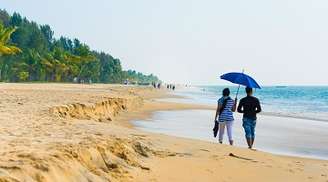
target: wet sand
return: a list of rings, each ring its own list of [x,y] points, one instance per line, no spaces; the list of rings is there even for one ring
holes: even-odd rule
[[[258,115],[255,146],[257,150],[278,154],[302,157],[322,159],[328,160],[328,132],[328,122],[300,119],[287,117],[282,117],[262,115]],[[154,113],[151,118],[134,122],[137,128],[147,131],[182,137],[202,140],[217,143],[218,139],[213,137],[211,130],[213,126],[213,119],[215,110],[185,110],[181,111],[159,111]],[[244,131],[242,125],[242,114],[236,113],[234,114],[235,120],[233,126],[233,133],[234,145],[240,147],[247,147],[244,135]],[[226,133],[224,136],[224,143],[229,144]]]
[[[211,109],[206,106],[159,102],[154,99],[169,96],[165,92],[143,87],[126,87],[115,85],[104,85],[100,84],[90,85],[64,84],[7,84],[1,83],[0,88],[1,95],[0,102],[0,155],[0,181],[154,181],[279,181],[328,181],[328,161],[275,155],[241,148],[215,144],[208,142],[145,132],[133,128],[129,121],[133,119],[142,119],[151,116],[152,112],[160,110]]]

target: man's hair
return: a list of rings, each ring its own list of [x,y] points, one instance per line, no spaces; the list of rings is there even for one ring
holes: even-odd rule
[[[225,88],[224,90],[223,88],[222,95],[225,96],[229,96],[230,95],[230,91],[229,88]]]
[[[253,93],[252,92],[252,88],[248,87],[246,87],[245,90],[247,94]]]

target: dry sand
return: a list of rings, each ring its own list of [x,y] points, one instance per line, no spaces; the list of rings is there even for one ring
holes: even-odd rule
[[[136,118],[140,119],[149,117],[152,112],[158,110],[197,109],[210,109],[206,106],[168,103],[155,101],[155,98],[168,96],[165,92],[143,87],[127,87],[112,85],[40,84],[0,84],[1,96],[0,101],[0,181],[113,181],[256,181],[319,181],[328,182],[328,161],[280,156],[262,152],[199,141],[143,132],[135,129],[128,121]]]

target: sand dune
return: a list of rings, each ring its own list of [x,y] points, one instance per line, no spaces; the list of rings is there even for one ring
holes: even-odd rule
[[[0,84],[1,97],[0,102],[0,155],[0,181],[112,181],[274,181],[328,181],[328,161],[279,156],[261,152],[198,141],[142,132],[134,129],[128,121],[132,118],[146,118],[155,110],[194,109],[206,109],[208,106],[203,106],[157,102],[154,98],[168,96],[165,92],[143,87],[127,87],[111,85],[39,84]]]
[[[88,104],[75,103],[67,105],[59,106],[51,108],[50,111],[51,113],[56,114],[60,117],[66,118],[85,119],[91,119],[101,121],[99,122],[106,121],[112,121],[114,117],[118,115],[121,111],[124,111],[131,107],[132,108],[143,105],[142,104],[142,99],[138,97],[128,98],[122,98],[116,97],[118,98],[105,98],[103,101],[92,104],[86,105]]]

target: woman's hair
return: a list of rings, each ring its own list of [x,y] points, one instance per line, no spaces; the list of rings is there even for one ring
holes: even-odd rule
[[[225,96],[229,96],[230,95],[230,91],[229,88],[225,88],[224,90],[223,88],[222,95]]]

